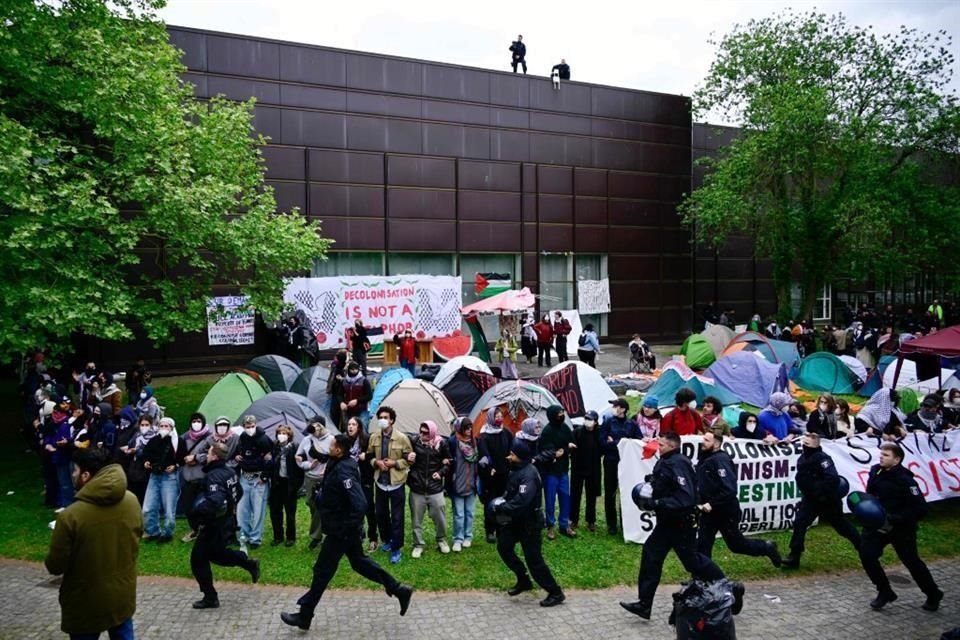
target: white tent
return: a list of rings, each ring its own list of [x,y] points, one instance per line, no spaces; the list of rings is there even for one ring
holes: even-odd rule
[[[601,416],[603,411],[610,408],[609,400],[617,399],[616,395],[597,370],[580,361],[567,361],[558,364],[547,371],[548,376],[569,367],[574,367],[576,370],[577,380],[584,411],[595,411]],[[575,424],[582,424],[582,417],[571,417],[571,421]],[[563,405],[564,398],[557,397]]]
[[[860,383],[864,383],[867,378],[867,370],[864,364],[855,357],[847,355],[840,355],[838,357],[857,378],[859,379]]]
[[[460,368],[466,368],[475,371],[482,372],[493,375],[488,365],[479,358],[468,355],[455,357],[443,364],[434,379],[433,384],[437,387],[442,389],[454,376]]]
[[[397,415],[395,427],[406,434],[418,434],[420,423],[426,420],[434,421],[441,435],[450,435],[452,421],[458,417],[454,409],[440,390],[432,384],[423,380],[413,378],[403,380],[382,400],[381,407],[388,406],[394,409]],[[371,420],[371,425],[375,425],[376,420],[374,416]]]
[[[941,369],[941,376],[923,380],[918,380],[916,363],[910,360],[904,359],[897,384],[896,389],[910,388],[922,395],[937,391],[941,385],[941,381],[944,385],[956,372],[952,369]],[[885,369],[883,377],[883,387],[892,388],[897,363],[893,362]]]

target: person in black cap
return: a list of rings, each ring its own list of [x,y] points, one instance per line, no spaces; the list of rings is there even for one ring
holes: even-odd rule
[[[617,492],[619,485],[618,469],[620,460],[618,445],[619,441],[624,438],[631,438],[642,439],[642,434],[636,422],[626,417],[629,406],[626,400],[621,397],[610,401],[612,414],[605,417],[599,431],[599,437],[603,460],[603,487],[605,519],[608,533],[615,536],[618,532],[620,521],[617,510]]]
[[[659,437],[660,457],[647,481],[652,487],[652,496],[639,501],[637,505],[641,510],[655,511],[657,518],[655,527],[643,545],[638,583],[638,601],[619,603],[623,608],[645,619],[650,619],[653,599],[662,574],[663,563],[668,552],[673,549],[686,570],[696,578],[707,582],[724,579],[724,573],[711,559],[698,552],[696,547],[697,503],[696,475],[691,461],[680,452],[680,437],[670,431]],[[742,606],[743,584],[734,583],[735,601],[732,610],[735,615]]]
[[[313,578],[309,591],[298,600],[299,612],[293,613],[281,612],[280,617],[284,623],[305,630],[310,628],[315,609],[330,581],[334,576],[344,554],[355,571],[366,578],[384,586],[387,594],[399,599],[401,616],[406,614],[414,589],[398,581],[364,553],[362,523],[367,510],[367,501],[362,486],[358,463],[348,454],[354,442],[345,434],[337,434],[331,446],[319,500],[320,519],[325,536],[313,569]]]
[[[917,532],[919,520],[923,518],[927,511],[926,503],[912,472],[903,466],[904,450],[897,444],[888,442],[880,445],[880,462],[871,468],[867,485],[867,492],[878,499],[887,516],[885,524],[878,530],[864,529],[860,551],[860,559],[865,571],[878,590],[878,595],[870,604],[871,609],[878,610],[899,597],[892,589],[879,560],[887,544],[891,544],[900,560],[909,571],[916,584],[928,598],[921,607],[930,612],[937,611],[944,594],[938,587],[925,564],[919,557],[917,549]]]
[[[509,50],[512,54],[511,66],[514,73],[516,73],[518,64],[522,65],[523,73],[527,74],[527,65],[525,59],[526,47],[522,41],[523,37],[522,35],[518,35],[517,40],[511,43]]]
[[[585,412],[582,425],[575,428],[573,434],[573,440],[570,445],[571,453],[571,499],[570,526],[575,532],[579,525],[581,501],[585,489],[586,495],[586,519],[588,531],[595,532],[596,525],[597,500],[601,493],[601,452],[599,434],[599,417],[596,411]]]
[[[497,549],[500,557],[517,578],[517,583],[507,592],[512,597],[533,588],[530,576],[549,594],[540,604],[543,608],[561,604],[565,599],[564,593],[555,580],[543,557],[541,532],[544,526],[544,518],[540,500],[542,487],[540,475],[531,463],[532,452],[527,443],[519,439],[514,439],[507,459],[512,466],[503,497],[492,502],[495,515],[500,525],[497,538]],[[519,541],[527,565],[517,557],[515,546]]]

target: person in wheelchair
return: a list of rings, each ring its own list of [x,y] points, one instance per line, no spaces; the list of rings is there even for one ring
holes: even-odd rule
[[[630,371],[637,373],[648,373],[652,371],[656,368],[656,357],[646,342],[642,340],[639,334],[634,334],[628,346],[631,355],[630,364]]]

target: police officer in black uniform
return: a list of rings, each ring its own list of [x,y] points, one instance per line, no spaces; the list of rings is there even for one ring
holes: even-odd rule
[[[526,48],[525,44],[522,41],[522,35],[518,35],[517,40],[512,42],[509,50],[512,55],[511,64],[513,72],[516,73],[518,64],[522,65],[523,73],[527,74],[527,65],[525,60]]]
[[[318,504],[324,537],[321,548],[313,569],[313,578],[309,591],[298,600],[299,613],[280,613],[283,623],[306,630],[310,628],[315,609],[330,581],[336,573],[341,558],[345,555],[354,571],[366,578],[384,586],[387,594],[399,600],[401,617],[406,613],[413,593],[413,588],[398,581],[364,553],[362,523],[367,511],[367,501],[363,491],[358,464],[348,455],[352,445],[351,439],[343,434],[338,434],[332,443]]]
[[[901,465],[905,451],[897,444],[890,442],[880,445],[880,462],[871,468],[867,485],[867,492],[878,499],[886,513],[887,521],[879,530],[864,529],[860,549],[860,558],[865,571],[878,590],[878,595],[869,605],[876,611],[898,598],[892,588],[879,560],[886,545],[891,544],[899,558],[927,598],[921,608],[932,612],[938,609],[944,594],[938,587],[924,562],[919,558],[917,548],[917,534],[918,522],[926,515],[927,505],[911,471]]]
[[[553,577],[542,555],[542,531],[544,527],[544,515],[541,505],[542,485],[540,474],[531,462],[532,451],[525,441],[514,438],[508,458],[511,468],[502,500],[495,500],[491,503],[499,525],[497,536],[497,550],[502,560],[517,578],[516,585],[507,592],[511,597],[533,588],[530,576],[549,594],[540,603],[541,607],[551,607],[561,604],[565,599],[564,593]],[[523,551],[526,567],[516,554],[515,546],[519,542]]]
[[[193,529],[198,532],[191,554],[191,570],[203,594],[203,598],[193,603],[193,609],[219,608],[218,594],[214,586],[211,562],[220,566],[239,566],[249,571],[253,583],[257,583],[260,575],[260,561],[248,557],[245,553],[227,548],[228,541],[232,535],[235,524],[235,509],[242,492],[235,469],[225,466],[231,452],[225,443],[215,442],[208,450],[206,463],[203,468],[205,475],[202,481],[201,493],[193,505],[188,518]]]
[[[756,557],[767,556],[775,567],[781,566],[781,558],[775,542],[759,539],[747,539],[739,529],[741,511],[738,500],[736,467],[728,453],[722,449],[723,434],[707,431],[704,435],[698,463],[696,468],[699,497],[700,521],[698,540],[698,551],[710,559],[718,530],[731,552]]]
[[[840,478],[831,457],[821,449],[819,433],[807,432],[804,436],[802,454],[797,460],[796,485],[803,494],[796,513],[790,545],[790,554],[782,562],[783,568],[797,568],[804,549],[804,541],[807,530],[816,518],[831,525],[837,533],[846,538],[859,550],[860,546],[860,536],[852,524],[844,518],[842,508],[842,498],[839,494]]]
[[[683,565],[695,578],[708,582],[725,578],[723,571],[709,558],[697,551],[697,498],[696,475],[692,462],[680,452],[680,437],[671,431],[659,437],[660,457],[647,481],[652,485],[652,496],[642,500],[638,508],[656,511],[657,523],[643,546],[638,582],[638,600],[634,602],[620,602],[623,608],[645,619],[650,619],[653,599],[662,574],[663,561],[672,548]],[[738,613],[742,604],[743,584],[734,583],[736,601],[732,612]]]

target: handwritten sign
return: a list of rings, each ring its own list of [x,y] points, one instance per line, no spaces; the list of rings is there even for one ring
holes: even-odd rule
[[[580,280],[577,282],[578,300],[578,310],[581,315],[586,315],[602,313],[609,313],[611,305],[610,300],[609,279],[605,278],[601,280]]]
[[[254,312],[251,308],[243,311],[238,308],[247,303],[247,296],[223,296],[208,299],[207,309],[208,325],[208,344],[212,346],[233,345],[254,345]],[[219,310],[223,310],[224,314],[218,314]]]

